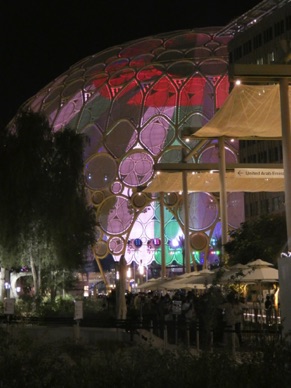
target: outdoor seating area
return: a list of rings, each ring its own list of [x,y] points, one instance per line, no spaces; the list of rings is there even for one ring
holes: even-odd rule
[[[278,271],[271,263],[258,259],[245,265],[238,264],[228,268],[219,268],[212,270],[195,271],[171,278],[164,278],[150,279],[139,287],[139,294],[135,295],[134,304],[139,318],[143,323],[148,322],[149,331],[165,340],[167,344],[183,344],[190,347],[223,347],[238,351],[243,343],[249,346],[264,337],[279,339],[281,334],[280,305],[278,299],[279,290]],[[228,309],[239,305],[238,317],[232,321],[228,321]],[[187,318],[185,311],[190,305],[192,309],[191,313]],[[229,296],[233,296],[233,300],[229,302]],[[240,333],[238,338],[238,327]]]

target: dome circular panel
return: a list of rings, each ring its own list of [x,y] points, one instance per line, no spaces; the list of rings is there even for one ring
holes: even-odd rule
[[[108,254],[107,243],[103,241],[100,241],[96,243],[94,249],[96,255],[100,258],[104,258]]]
[[[186,33],[181,33],[177,36],[172,37],[165,42],[165,46],[167,50],[174,49],[183,50],[187,49],[191,49],[196,46],[203,46],[207,44],[208,41],[209,43],[210,38],[208,34],[199,33],[193,32],[191,32]]]
[[[209,58],[209,57],[211,53],[209,48],[205,47],[196,47],[187,52],[187,58],[191,59],[200,58],[200,60],[203,59]]]
[[[96,148],[97,150],[102,138],[102,134],[98,127],[92,124],[87,125],[83,130],[84,135],[90,140],[85,142],[84,153],[84,159],[86,160],[92,155],[96,152]]]
[[[202,73],[208,75],[214,75],[220,77],[222,77],[226,72],[227,74],[227,65],[226,61],[224,64],[222,61],[218,61],[217,59],[212,59],[214,60],[205,60],[205,62],[201,64],[201,65],[199,68]]]
[[[120,120],[109,132],[104,139],[104,143],[109,152],[117,158],[124,156],[125,152],[129,149],[133,147],[136,142],[138,138],[138,134],[132,123],[126,120]],[[115,140],[118,139],[118,141]]]
[[[76,68],[76,70],[70,74],[69,75],[66,79],[66,83],[70,83],[76,80],[79,80],[84,77],[83,76],[85,71],[83,68]]]
[[[114,182],[116,175],[117,171],[117,167],[116,162],[111,156],[104,154],[98,154],[98,155],[89,160],[86,164],[85,169],[85,176],[87,185],[91,188],[96,190],[104,188],[110,186]]]
[[[140,41],[132,43],[132,44],[127,47],[125,47],[119,52],[120,57],[128,57],[130,58],[138,56],[142,54],[150,52],[158,47],[162,45],[163,41],[160,39],[149,38],[145,39],[141,39]]]
[[[106,66],[106,71],[109,73],[113,73],[117,71],[119,71],[127,66],[128,66],[129,60],[126,58],[119,58],[117,59]]]
[[[58,100],[60,100],[63,89],[63,86],[61,85],[56,88],[52,89],[46,97],[45,96],[44,103],[47,104],[48,104],[53,101],[57,99]]]
[[[214,145],[212,145],[208,147],[202,152],[201,153],[199,157],[199,163],[219,163],[219,153],[218,144]],[[227,147],[225,147],[225,158],[227,163],[237,163],[237,157],[234,152]]]
[[[103,233],[100,227],[95,227],[95,235],[96,241],[101,240],[101,239],[103,235]]]
[[[111,76],[109,80],[109,84],[111,87],[115,87],[123,85],[127,83],[135,77],[135,71],[132,69],[125,69],[123,70],[118,72]]]
[[[103,73],[93,76],[95,77],[90,78],[90,83],[89,85],[93,84],[95,88],[99,88],[103,86],[108,80],[108,75],[106,73],[102,74]]]
[[[171,62],[176,61],[184,57],[184,53],[180,51],[176,50],[166,50],[168,51],[164,51],[159,55],[157,57],[159,61]]]
[[[137,208],[141,208],[145,206],[147,202],[147,196],[143,193],[135,193],[132,198],[132,202],[133,206]]]
[[[154,55],[149,53],[148,54],[144,54],[136,57],[137,58],[132,59],[130,63],[130,66],[135,68],[136,69],[141,69],[141,68],[146,66],[150,64],[153,60],[154,59]]]
[[[134,187],[140,186],[146,183],[152,177],[154,160],[149,154],[143,151],[138,151],[131,153],[125,158],[121,162],[119,168],[119,174],[120,178],[123,182],[129,186]]]
[[[85,78],[92,78],[90,77],[95,76],[103,73],[104,72],[105,64],[101,63],[99,63],[94,66],[87,68],[84,74]]]
[[[122,192],[123,186],[121,182],[117,181],[113,183],[111,187],[111,190],[113,194],[120,194]]]
[[[151,65],[143,69],[138,72],[136,78],[141,82],[153,82],[159,79],[162,74],[164,74],[164,67],[161,65],[158,64],[154,66],[152,65]]]
[[[171,206],[175,206],[178,201],[178,195],[175,193],[166,193],[168,194],[164,194],[164,201],[166,205]]]
[[[169,66],[168,71],[171,77],[177,79],[190,77],[195,71],[196,66],[190,61],[181,61]]]
[[[166,145],[170,143],[174,140],[175,131],[173,127],[163,116],[159,118],[154,118],[148,122],[140,132],[140,140],[145,147],[150,151],[152,155],[159,155]]]
[[[182,159],[182,149],[177,147],[178,148],[172,148],[168,149],[163,153],[161,158],[159,161],[159,163],[179,163]]]
[[[200,251],[206,248],[208,244],[208,237],[205,233],[201,232],[195,232],[197,233],[192,233],[190,236],[190,243],[191,247],[195,250]]]
[[[102,191],[96,191],[98,192],[94,192],[92,196],[92,201],[94,205],[99,205],[104,199],[104,195]]]
[[[104,231],[112,235],[121,234],[125,232],[129,228],[132,223],[134,216],[134,211],[128,199],[120,196],[113,197],[109,197],[104,201],[100,207],[98,218],[100,225]]]
[[[111,253],[116,255],[120,254],[124,251],[125,245],[124,239],[120,237],[113,237],[109,239],[109,244],[108,242],[109,249],[111,252]]]
[[[214,224],[214,223],[218,218],[218,206],[217,201],[210,193],[190,193],[188,196],[188,204],[189,208],[188,212],[189,216],[189,229],[199,231],[207,229]],[[184,225],[184,204],[182,203],[179,208],[179,218]]]
[[[239,228],[244,218],[245,211],[244,204],[244,193],[240,192],[234,192],[232,193],[228,193],[227,197],[228,215],[228,224],[233,228]]]
[[[120,47],[111,47],[113,48],[106,49],[94,55],[87,57],[86,63],[82,66],[86,67],[86,68],[94,66],[95,64],[99,64],[101,62],[107,62],[105,61],[109,58],[116,57],[118,56],[120,51]]]

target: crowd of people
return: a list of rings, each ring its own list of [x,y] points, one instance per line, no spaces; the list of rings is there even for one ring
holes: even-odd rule
[[[127,292],[126,298],[128,318],[134,321],[142,321],[143,325],[149,325],[157,336],[163,337],[166,329],[169,341],[177,341],[182,342],[189,341],[193,343],[197,342],[197,331],[199,331],[200,344],[205,347],[210,346],[211,341],[215,341],[223,346],[227,344],[227,337],[226,333],[234,331],[236,334],[239,347],[243,343],[241,334],[241,330],[243,321],[243,311],[244,305],[236,293],[231,292],[225,297],[219,288],[213,287],[202,294],[192,291],[186,291],[180,290],[173,293],[167,293],[153,292],[132,294]]]

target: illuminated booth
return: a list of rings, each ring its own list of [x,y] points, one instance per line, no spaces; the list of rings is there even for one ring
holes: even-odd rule
[[[97,242],[94,248],[96,259],[102,259],[111,254],[117,262],[123,254],[128,264],[134,263],[148,268],[151,264],[162,265],[162,253],[164,249],[166,267],[184,265],[184,218],[185,212],[182,192],[165,193],[162,185],[154,192],[143,191],[152,181],[155,175],[154,166],[158,163],[175,163],[183,161],[183,153],[193,151],[189,163],[218,163],[218,141],[193,139],[187,142],[184,135],[187,128],[202,128],[222,106],[229,93],[227,45],[232,36],[220,34],[220,28],[215,27],[170,32],[140,39],[115,46],[80,60],[25,103],[23,107],[44,112],[56,132],[68,126],[89,137],[90,141],[84,151],[85,171],[88,199],[96,210],[98,225],[96,232]],[[219,263],[219,244],[221,233],[218,193],[205,192],[188,193],[189,237],[191,252],[190,262],[203,266]],[[228,193],[228,227],[237,228],[244,219],[243,193],[238,192]],[[227,163],[236,163],[238,159],[237,151],[238,143],[229,139],[225,143],[225,154]]]

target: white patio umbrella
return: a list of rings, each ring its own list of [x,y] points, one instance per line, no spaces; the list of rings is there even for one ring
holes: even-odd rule
[[[159,278],[153,278],[148,281],[147,282],[142,284],[139,287],[138,285],[138,289],[143,290],[143,289],[148,290],[152,290],[152,291],[161,289],[160,290],[164,289],[163,285],[169,281],[171,279],[167,278],[163,278],[161,277]]]
[[[205,269],[206,270],[199,271],[199,275],[193,276],[192,276],[189,278],[184,279],[183,283],[185,284],[192,285],[198,285],[198,284],[206,286],[211,284],[213,279],[215,275],[215,272]]]
[[[187,290],[204,289],[207,287],[203,284],[195,283],[192,284],[180,282],[181,283],[168,282],[168,283],[164,285],[165,289],[170,291],[171,290],[175,290],[182,289]]]
[[[268,267],[259,266],[257,267],[253,267],[253,269],[250,268],[249,270],[243,270],[243,272],[244,276],[241,277],[241,281],[246,283],[259,282],[278,282],[279,278],[278,270],[274,268]]]
[[[229,268],[231,270],[241,270],[249,268],[249,266],[244,264],[238,263],[234,265]]]
[[[269,262],[261,260],[262,259],[257,259],[257,260],[250,262],[247,263],[247,266],[252,267],[268,267],[273,266],[273,264]]]
[[[279,274],[277,269],[273,268],[270,266],[262,266],[258,265],[260,266],[254,266],[248,270],[243,270],[244,276],[241,277],[241,282],[246,284],[257,284],[259,288],[259,294],[261,297],[262,293],[262,284],[267,283],[277,283],[279,280]]]
[[[224,283],[239,282],[243,275],[243,270],[250,269],[250,268],[244,265],[234,265],[236,266],[232,266],[231,268],[224,271],[220,279],[219,278],[219,282]]]
[[[169,281],[165,286],[166,289],[171,289],[171,290],[175,289],[179,289],[186,288],[181,286],[187,284],[188,281],[194,278],[200,277],[201,276],[201,272],[197,271],[192,271],[194,272],[186,273],[185,273],[174,278]]]

